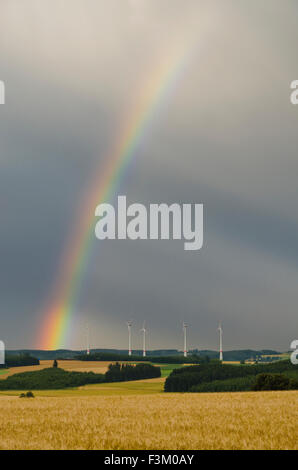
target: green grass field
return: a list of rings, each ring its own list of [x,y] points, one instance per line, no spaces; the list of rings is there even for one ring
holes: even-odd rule
[[[8,373],[9,369],[0,369],[0,375]]]
[[[161,368],[161,375],[162,377],[166,377],[175,369],[180,368],[184,365],[182,364],[152,364],[158,366]]]
[[[71,388],[60,390],[34,390],[34,396],[65,397],[94,396],[130,395],[143,395],[159,393],[163,391],[164,380],[162,379],[152,379],[136,381],[109,383],[89,385],[76,388]],[[19,396],[22,392],[26,392],[27,390],[22,391],[18,390],[8,390],[6,391],[0,391],[0,395]]]
[[[184,366],[184,364],[158,364],[149,362],[151,365],[160,367],[161,369],[161,377],[166,377],[175,369],[180,368]],[[131,362],[130,364],[134,365],[136,364],[135,362]],[[186,364],[189,365],[191,364]],[[129,362],[127,363],[129,364]]]
[[[38,397],[72,397],[95,396],[104,396],[127,395],[144,395],[160,393],[163,391],[163,379],[156,383],[148,382],[140,380],[141,381],[122,382],[107,384],[90,385],[72,389],[71,388],[60,390],[34,390],[34,395]],[[27,390],[22,391],[20,390],[16,391],[10,390],[12,391],[1,391],[0,396],[19,396],[22,392],[26,392]]]

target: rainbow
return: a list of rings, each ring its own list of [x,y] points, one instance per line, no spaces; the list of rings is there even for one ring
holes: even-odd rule
[[[52,292],[42,315],[42,324],[39,348],[52,350],[65,346],[66,333],[69,329],[79,290],[88,262],[88,255],[95,240],[94,230],[95,222],[94,210],[97,205],[110,200],[115,196],[120,183],[130,162],[137,154],[137,148],[158,111],[172,92],[184,71],[191,57],[190,48],[185,55],[185,50],[181,53],[167,54],[167,60],[162,61],[159,67],[154,69],[154,73],[146,85],[142,87],[142,92],[133,109],[131,114],[124,119],[125,124],[122,129],[112,151],[105,159],[105,165],[99,168],[93,184],[85,199],[78,209],[78,217],[65,251],[62,256],[57,278]]]

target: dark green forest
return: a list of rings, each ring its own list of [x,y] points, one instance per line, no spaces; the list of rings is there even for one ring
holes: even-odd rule
[[[0,365],[0,368],[21,367],[19,366],[22,366],[39,365],[40,363],[39,359],[30,355],[29,353],[21,353],[17,354],[6,354],[5,360],[5,364],[4,365]]]
[[[268,364],[256,365],[232,365],[217,363],[210,363],[197,366],[188,366],[173,370],[166,380],[164,390],[167,392],[202,392],[241,391],[265,389],[258,385],[260,380],[258,376],[268,374],[266,385],[262,387],[267,386],[267,390],[275,389],[277,383],[287,383],[287,389],[298,389],[298,369],[288,360]],[[285,376],[288,380],[277,379],[271,376],[277,374]]]

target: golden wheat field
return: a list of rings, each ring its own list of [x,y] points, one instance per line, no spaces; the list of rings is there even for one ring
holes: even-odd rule
[[[263,392],[208,394],[169,394],[87,397],[37,397],[33,399],[22,399],[6,396],[0,397],[1,414],[0,429],[0,449],[106,449],[110,450],[123,449],[252,449],[298,449],[297,431],[298,411],[298,391],[288,392]]]

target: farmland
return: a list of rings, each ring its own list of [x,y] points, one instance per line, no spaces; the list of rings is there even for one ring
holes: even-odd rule
[[[298,392],[294,391],[287,392],[260,392],[213,394],[168,394],[154,393],[149,395],[83,396],[45,398],[40,396],[34,399],[22,399],[6,396],[0,397],[1,410],[0,435],[0,449],[184,449],[298,449],[296,427],[298,416]]]
[[[112,361],[92,361],[88,362],[72,360],[59,360],[58,363],[59,367],[63,369],[68,371],[85,372],[104,373],[108,370],[108,366]],[[41,370],[47,368],[52,367],[54,361],[50,360],[41,360],[40,365],[15,367],[8,369],[0,369],[0,379],[4,379],[9,376],[18,373]],[[181,367],[184,364],[162,364],[161,367],[162,373],[162,377],[166,377],[173,369]]]
[[[181,364],[163,364],[161,367],[162,377],[160,378],[125,382],[109,383],[87,385],[76,388],[60,390],[44,390],[34,391],[35,396],[60,397],[73,397],[90,396],[125,395],[161,393],[163,390],[165,378],[171,373],[174,368],[181,367]],[[110,362],[92,362],[70,361],[59,361],[59,367],[68,371],[104,373],[107,371]],[[53,361],[44,360],[40,362],[40,366],[33,366],[15,367],[8,370],[3,370],[3,374],[0,376],[0,380],[12,375],[19,373],[36,371],[48,368],[52,366]],[[0,391],[0,397],[5,395],[14,396],[19,396],[21,391],[8,391]]]
[[[100,362],[94,361],[87,363],[81,361],[69,360],[60,360],[59,363],[59,367],[68,371],[87,372],[91,371],[97,373],[105,373],[111,361],[104,361]],[[40,361],[40,365],[28,366],[23,366],[10,368],[8,371],[4,369],[0,370],[0,379],[4,379],[8,376],[18,373],[41,370],[50,367],[54,364],[52,360],[44,360]]]
[[[160,449],[298,449],[295,426],[298,418],[298,391],[184,394],[180,393],[163,393],[164,380],[176,366],[166,364],[162,366],[162,377],[158,378],[126,382],[91,384],[71,389],[34,391],[35,399],[18,399],[20,391],[0,391],[1,420],[0,425],[0,449]],[[71,371],[92,371],[102,373],[106,371],[108,363],[83,363],[79,361],[59,361],[59,366]],[[31,366],[21,368],[11,368],[9,374],[24,371],[32,370]],[[42,361],[41,366],[33,366],[33,370],[50,367],[51,361]],[[1,380],[7,375],[3,374]]]

